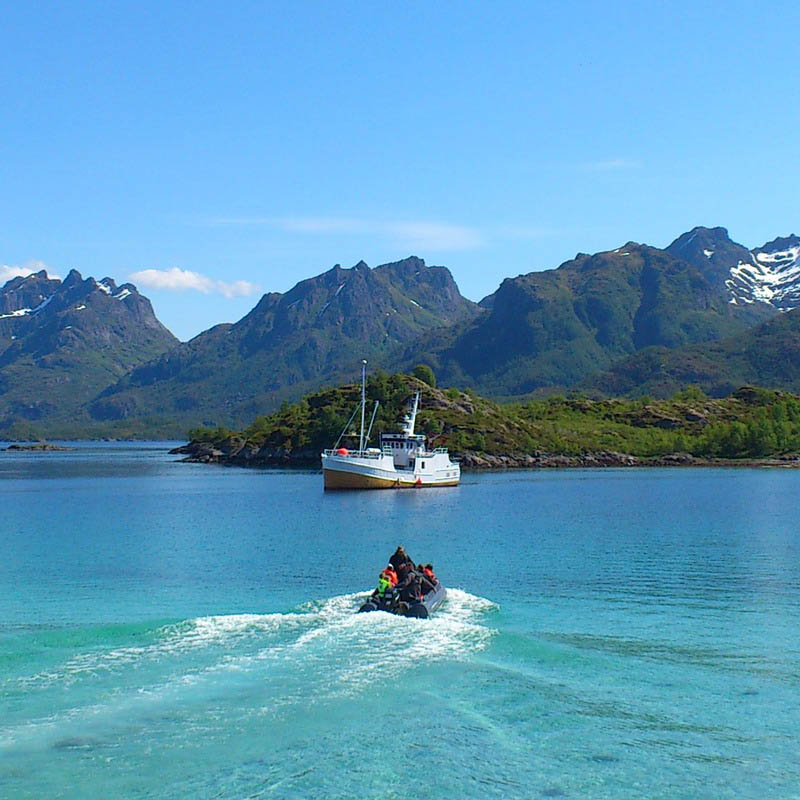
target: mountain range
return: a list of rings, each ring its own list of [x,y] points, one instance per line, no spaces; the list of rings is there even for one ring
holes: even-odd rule
[[[415,257],[371,269],[362,261],[347,270],[338,265],[319,276],[302,281],[285,294],[266,293],[252,311],[234,325],[219,325],[140,367],[109,388],[88,409],[94,420],[123,420],[134,416],[167,417],[188,424],[238,424],[282,402],[357,373],[362,357],[377,365],[391,361],[393,351],[418,339],[425,332],[435,327],[455,325],[480,313],[477,305],[461,296],[449,271],[443,267],[429,267]]]
[[[352,378],[363,357],[375,368],[408,370],[420,362],[432,366],[441,384],[472,388],[498,399],[576,389],[593,393],[664,396],[693,382],[717,396],[750,382],[781,388],[800,389],[800,309],[800,257],[800,238],[792,235],[750,250],[730,239],[726,229],[697,227],[662,249],[632,242],[595,255],[580,254],[557,268],[505,279],[496,292],[476,304],[462,297],[448,269],[412,257],[370,269],[363,261],[348,269],[337,266],[282,293],[267,293],[240,322],[218,325],[184,343],[178,342],[156,318],[149,302],[133,285],[82,277],[74,269],[63,282],[42,272],[11,280],[0,291],[0,429],[8,438],[35,435],[181,435],[191,425],[238,426],[308,392]]]

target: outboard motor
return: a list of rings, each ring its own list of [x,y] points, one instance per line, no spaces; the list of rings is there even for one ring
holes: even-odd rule
[[[386,591],[382,598],[377,594],[371,595],[364,604],[360,607],[359,612],[365,612],[381,610],[390,612],[393,611],[397,603],[397,589],[393,588]]]

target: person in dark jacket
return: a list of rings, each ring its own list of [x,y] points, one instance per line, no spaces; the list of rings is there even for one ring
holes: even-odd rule
[[[408,568],[405,577],[398,583],[398,587],[400,599],[407,602],[415,602],[422,599],[422,578],[416,570]]]
[[[426,595],[430,592],[435,590],[435,583],[428,576],[421,564],[417,572],[420,582],[420,587],[423,595]]]
[[[397,547],[395,553],[390,557],[389,561],[398,573],[398,576],[401,565],[406,563],[411,562],[402,545]]]
[[[397,569],[398,585],[405,583],[409,574],[412,570],[413,566],[410,562],[406,561],[401,563]]]

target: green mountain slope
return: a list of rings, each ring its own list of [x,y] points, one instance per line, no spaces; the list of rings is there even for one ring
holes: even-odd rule
[[[495,398],[516,399],[575,388],[612,394],[647,393],[664,396],[695,382],[718,396],[746,382],[796,388],[793,316],[784,326],[776,315],[800,297],[800,239],[791,235],[750,251],[730,239],[724,228],[697,228],[679,237],[665,250],[631,242],[612,251],[579,255],[557,268],[510,278],[478,305],[463,298],[446,267],[429,267],[415,256],[371,269],[362,262],[347,270],[339,266],[301,282],[286,294],[269,293],[238,323],[218,325],[186,343],[179,343],[156,321],[149,303],[131,286],[118,287],[109,279],[85,281],[74,271],[62,284],[43,273],[10,281],[0,292],[0,430],[51,436],[175,436],[196,424],[240,427],[253,417],[324,386],[332,386],[358,373],[360,359],[393,371],[410,371],[418,362],[430,364],[445,384],[469,387]],[[766,319],[771,320],[754,345],[745,334]]]
[[[721,290],[695,266],[656,248],[629,242],[624,247],[590,256],[582,254],[554,270],[536,272],[505,280],[492,298],[481,302],[489,310],[456,335],[430,336],[405,352],[396,365],[404,369],[421,360],[429,363],[446,383],[472,386],[483,393],[495,396],[523,395],[543,387],[572,386],[633,352],[655,345],[672,348],[695,342],[709,341],[746,330],[754,321],[728,302]]]
[[[311,390],[357,372],[361,357],[378,364],[399,347],[407,345],[431,328],[455,324],[480,312],[476,305],[461,296],[447,268],[426,266],[421,259],[411,258],[370,269],[363,261],[348,270],[337,266],[323,274],[301,282],[285,294],[266,294],[250,313],[234,325],[219,325],[138,369],[104,392],[89,408],[95,421],[122,421],[146,417],[167,419],[186,428],[195,423],[239,425],[258,413],[276,408],[284,398],[294,399]]]
[[[712,396],[723,396],[743,384],[751,384],[800,392],[800,309],[779,315],[752,329],[720,341],[671,350],[660,348],[647,349],[617,364],[610,370],[583,383],[582,388],[614,395],[649,394],[658,397],[665,397],[690,384],[697,385]]]

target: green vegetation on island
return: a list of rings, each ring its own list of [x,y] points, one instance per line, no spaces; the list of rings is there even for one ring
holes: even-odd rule
[[[617,453],[645,459],[681,453],[699,458],[754,459],[800,452],[800,397],[784,392],[745,387],[724,398],[710,398],[693,386],[664,401],[650,398],[594,400],[580,395],[560,395],[525,403],[500,404],[455,388],[439,389],[413,376],[378,372],[367,379],[368,421],[372,402],[380,402],[372,433],[373,445],[379,432],[396,430],[408,399],[414,391],[421,391],[421,409],[417,418],[417,431],[427,434],[430,446],[445,446],[468,466],[493,466],[497,457],[511,459],[508,465],[536,465],[529,459],[543,454],[569,456],[596,453]],[[344,428],[348,428],[342,443],[350,447],[357,438],[358,415],[347,425],[360,398],[360,386],[353,384],[308,395],[295,404],[286,403],[274,414],[258,417],[249,427],[237,433],[223,428],[196,428],[189,432],[193,443],[183,450],[198,459],[246,464],[315,463],[323,449],[333,446]]]

